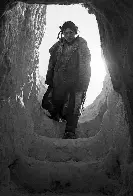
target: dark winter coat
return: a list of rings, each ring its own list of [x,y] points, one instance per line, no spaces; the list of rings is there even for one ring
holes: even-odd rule
[[[64,93],[69,87],[74,89],[76,93],[77,92],[82,92],[87,90],[89,83],[91,75],[91,69],[90,65],[91,57],[90,51],[87,45],[87,42],[81,37],[77,37],[71,46],[64,42],[66,41],[61,42],[61,41],[56,42],[50,49],[49,51],[51,56],[50,57],[48,69],[45,83],[53,86],[55,91],[57,93],[57,97],[62,91],[63,95]]]

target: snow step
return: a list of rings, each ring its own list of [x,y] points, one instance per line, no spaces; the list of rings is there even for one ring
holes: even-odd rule
[[[91,163],[77,162],[72,161],[68,162],[58,162],[40,161],[24,156],[20,156],[22,157],[19,157],[15,164],[10,169],[11,173],[11,177],[16,183],[21,185],[30,190],[38,192],[43,192],[49,190],[54,191],[63,190],[75,192],[85,192],[96,191],[102,189],[108,189],[112,192],[115,188],[115,182],[109,179],[108,178],[105,174],[103,170],[101,170],[100,165],[98,162]]]
[[[93,138],[86,138],[70,139],[50,138],[43,136],[37,136],[32,142],[28,150],[28,155],[29,157],[33,157],[37,160],[42,160],[40,161],[46,160],[56,162],[65,162],[70,160],[77,161],[86,161],[98,159],[98,157],[101,157],[103,152],[105,152],[105,146],[104,142],[101,142],[97,141]]]

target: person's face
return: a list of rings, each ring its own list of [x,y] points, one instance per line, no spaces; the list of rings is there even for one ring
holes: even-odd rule
[[[76,33],[69,28],[67,28],[63,33],[65,39],[69,42],[71,42],[75,37]]]

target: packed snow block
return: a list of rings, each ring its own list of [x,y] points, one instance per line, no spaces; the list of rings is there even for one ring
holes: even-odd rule
[[[10,179],[11,181],[10,176],[10,171],[6,162],[4,166],[4,164],[0,164],[0,196],[8,196],[12,195],[8,193],[10,193],[9,187],[10,185]]]
[[[128,126],[126,119],[125,112],[124,104],[123,103],[122,98],[119,94],[114,91],[112,91],[109,95],[107,101],[108,110],[105,113],[103,117],[103,118],[100,131],[97,135],[97,139],[99,137],[103,137],[105,141],[106,145],[106,146],[108,149],[112,148],[112,147],[116,149],[117,152],[121,158],[121,160],[125,158],[125,149],[127,148],[128,144],[129,137]]]
[[[116,186],[114,181],[108,179],[108,178],[105,174],[99,167],[99,163],[97,162],[86,163],[82,162],[72,162],[74,161],[66,162],[54,162],[42,161],[38,161],[32,158],[26,157],[20,157],[17,162],[11,169],[11,176],[17,183],[22,185],[29,190],[40,192],[43,192],[47,190],[56,191],[60,190],[76,192],[76,191],[81,192],[85,192],[94,191],[102,189],[111,190],[115,189]]]
[[[9,184],[10,180],[10,171],[8,167],[7,168],[1,171],[0,176],[0,188],[2,185],[7,186]]]
[[[109,93],[109,94],[107,98],[107,106],[110,111],[116,110],[115,109],[115,108],[118,103],[118,102],[122,102],[122,98],[121,98],[120,94],[119,94],[113,90]]]
[[[109,152],[105,158],[104,159],[102,163],[103,164],[103,168],[108,177],[112,179],[119,179],[121,175],[121,164],[119,159],[119,155],[117,153],[116,149],[112,148],[109,150]]]
[[[9,183],[10,179],[10,173],[8,167],[12,163],[15,158],[15,150],[13,144],[13,129],[10,118],[9,117],[9,109],[7,103],[6,106],[7,107],[1,108],[0,117],[0,188],[2,184],[3,185],[7,185]]]
[[[75,160],[79,161],[84,160],[88,160],[91,156],[91,154],[89,150],[90,145],[89,140],[91,140],[86,138],[78,139],[67,139],[53,138],[49,138],[44,136],[40,136],[36,135],[36,136],[29,147],[29,151],[28,156],[33,157],[36,159],[40,160],[59,161],[57,162],[62,161],[64,162],[70,160]]]
[[[112,85],[111,80],[109,74],[107,74],[103,82],[103,87],[101,92],[96,98],[93,103],[86,107],[83,112],[79,119],[79,121],[77,131],[77,135],[80,137],[90,137],[94,136],[100,131],[100,127],[102,120],[103,116],[107,109],[107,98],[109,94],[112,90]]]
[[[132,196],[133,194],[133,164],[129,164],[125,163],[122,165],[121,164],[121,169],[122,173],[121,178],[122,184],[120,192],[118,195],[119,196],[124,196],[122,195],[126,196],[127,195]]]
[[[4,168],[8,167],[8,165],[12,163],[15,157],[15,151],[10,137],[8,133],[5,130],[5,133],[1,134],[0,135],[0,173]]]
[[[28,5],[19,1],[15,6],[11,7],[9,5],[10,9],[6,11],[1,19],[0,43],[0,59],[1,63],[0,68],[0,128],[0,161],[2,164],[7,166],[11,164],[14,159],[16,149],[17,150],[22,151],[26,151],[29,144],[31,140],[31,134],[34,128],[33,121],[31,117],[32,109],[37,101],[37,97],[36,74],[39,56],[38,51],[42,38],[44,34],[45,21],[46,7],[45,5]]]
[[[67,139],[53,138],[49,138],[44,136],[40,136],[36,135],[34,139],[31,143],[29,147],[28,154],[28,156],[33,157],[36,159],[41,160],[58,161],[58,162],[62,161],[64,162],[69,160],[82,161],[80,160],[84,161],[100,159],[104,154],[108,152],[106,149],[104,138],[99,138],[95,137],[89,138]]]
[[[76,133],[77,137],[84,138],[88,138],[94,136],[99,132],[102,119],[102,115],[101,117],[100,114],[97,114],[94,118],[90,120],[91,119],[89,119],[82,123],[83,122],[79,122],[77,128]]]
[[[46,115],[46,111],[44,110],[42,110],[37,113],[39,113],[38,120],[38,125],[36,125],[35,133],[37,133],[39,135],[48,137],[53,138],[62,138],[64,134],[65,130],[66,123],[64,122],[58,122],[51,119]]]

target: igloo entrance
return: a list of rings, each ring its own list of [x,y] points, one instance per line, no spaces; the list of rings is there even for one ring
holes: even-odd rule
[[[15,190],[15,195],[36,195],[43,194],[45,190],[56,191],[63,188],[69,191],[81,192],[94,192],[98,195],[124,195],[132,195],[132,164],[126,164],[127,153],[129,149],[128,143],[129,135],[128,137],[129,127],[132,132],[132,115],[128,114],[131,119],[129,126],[126,121],[123,100],[126,102],[125,93],[121,91],[123,97],[118,93],[113,91],[109,94],[107,104],[107,110],[104,114],[99,132],[92,137],[88,138],[80,138],[77,140],[63,140],[55,137],[49,138],[45,133],[41,135],[38,131],[39,127],[35,126],[35,122],[33,117],[34,109],[37,104],[36,77],[36,70],[38,57],[37,53],[41,39],[44,23],[45,7],[37,5],[30,6],[26,4],[20,3],[7,13],[1,21],[2,26],[1,35],[1,74],[2,78],[1,93],[1,111],[0,115],[1,135],[1,162],[0,175],[1,173],[0,195],[13,195]],[[120,35],[118,41],[124,40],[124,44],[116,47],[116,42],[112,44],[118,62],[123,62],[121,49],[126,42]],[[101,31],[104,35],[103,44],[105,50],[110,49],[111,41],[111,37],[105,35],[100,23]],[[109,17],[111,16],[112,27],[116,27],[117,21],[122,26],[122,20],[112,21],[112,16],[109,11]],[[25,107],[22,107],[19,97],[22,93]],[[107,3],[105,16],[107,15],[110,8],[110,2]],[[12,183],[11,173],[16,177],[16,184]],[[114,41],[117,36],[118,31],[113,31]],[[133,98],[129,96],[132,92],[132,88],[130,92],[128,92],[129,101]],[[115,76],[112,84],[118,84]],[[48,128],[42,125],[42,131]],[[26,192],[26,188],[32,191],[32,193]],[[36,119],[41,118],[36,112]],[[113,67],[111,63],[112,69],[117,68],[117,64]],[[24,186],[24,190],[20,189],[20,185]],[[129,42],[132,43],[131,38],[129,35]],[[106,32],[110,35],[108,27]],[[52,128],[56,130],[55,123]],[[106,40],[110,44],[106,46]],[[119,68],[117,73],[121,73]],[[128,70],[125,74],[126,79]],[[132,56],[128,55],[127,59]],[[130,161],[133,160],[131,155]],[[129,12],[130,15],[130,10],[126,7]],[[118,89],[118,85],[114,85]],[[123,70],[126,71],[126,66]]]

